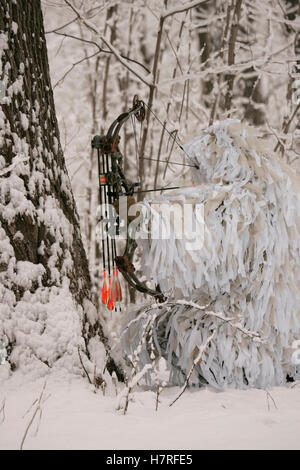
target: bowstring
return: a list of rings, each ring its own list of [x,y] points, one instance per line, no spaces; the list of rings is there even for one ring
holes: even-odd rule
[[[139,166],[138,149],[139,149],[137,139],[136,127],[136,123],[133,115],[131,115],[131,119],[133,131],[134,137],[135,147],[135,151],[136,161],[138,176],[139,174]]]
[[[176,165],[186,167],[197,168],[199,167],[193,164],[182,163],[168,160],[158,160],[162,163],[169,163],[171,165]],[[144,157],[139,157],[140,159],[143,158],[145,160],[156,161],[154,162],[158,161],[157,159],[148,157],[149,156],[142,156]]]
[[[140,124],[140,131],[139,146],[137,156],[137,160],[138,174],[138,178],[140,183],[141,183],[140,178],[140,159],[139,154],[141,146],[142,139],[143,125],[143,121],[141,121]]]

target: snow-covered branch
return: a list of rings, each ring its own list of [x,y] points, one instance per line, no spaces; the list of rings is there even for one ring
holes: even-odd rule
[[[149,330],[153,324],[156,317],[150,315],[143,326],[141,336],[138,344],[136,348],[133,353],[132,357],[129,357],[132,363],[132,366],[130,379],[123,390],[119,394],[117,398],[116,409],[119,410],[123,410],[124,416],[127,412],[129,403],[133,388],[139,383],[148,372],[148,371],[152,369],[152,364],[145,364],[139,372],[138,369],[140,362],[140,355],[144,344],[145,344]]]
[[[112,53],[118,61],[134,75],[147,86],[151,86],[152,82],[149,80],[144,76],[143,76],[134,69],[128,64],[126,62],[123,58],[122,56],[117,50],[107,39],[102,36],[100,36],[100,38]]]
[[[109,40],[100,35],[98,31],[95,26],[91,22],[84,18],[82,13],[76,8],[67,0],[65,2],[76,14],[78,19],[91,31],[104,42],[110,51],[121,64],[147,86],[151,86],[151,82],[144,76],[143,76],[132,67],[131,67],[117,50],[109,41]]]
[[[99,51],[96,52],[88,56],[84,57],[77,61],[73,63],[71,67],[67,70],[59,80],[53,85],[53,89],[54,89],[62,83],[69,74],[70,73],[71,73],[76,66],[94,57],[99,54]]]
[[[163,19],[165,19],[176,14],[185,12],[192,9],[197,7],[203,4],[208,2],[210,0],[205,0],[199,1],[199,0],[184,5],[175,7],[172,9],[166,11],[162,16]]]
[[[176,305],[183,305],[194,308],[202,312],[203,315],[207,315],[218,319],[225,323],[227,323],[233,328],[239,331],[254,341],[260,343],[264,343],[259,333],[249,330],[244,327],[232,317],[227,317],[221,312],[214,312],[209,310],[205,307],[191,301],[178,300],[173,302],[168,301],[167,304],[172,306]]]
[[[175,399],[171,402],[169,406],[171,407],[182,395],[188,386],[189,385],[189,381],[194,370],[197,365],[201,362],[204,351],[206,350],[213,339],[214,339],[216,332],[214,331],[207,339],[204,344],[200,347],[199,352],[197,356],[193,362],[193,364],[188,374],[183,387],[182,388],[180,392]]]
[[[88,40],[84,38],[75,36],[73,34],[58,32],[60,31],[50,31],[58,35],[73,39],[88,44],[90,44],[97,47],[99,53],[110,54],[114,54],[113,51],[103,49],[96,41]],[[149,69],[143,64],[142,63],[123,54],[119,54],[121,58],[126,60],[126,61],[134,63],[141,67],[148,73],[150,73]]]

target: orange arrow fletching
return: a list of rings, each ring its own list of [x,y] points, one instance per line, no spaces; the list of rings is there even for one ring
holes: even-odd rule
[[[106,273],[104,269],[104,279],[102,287],[102,300],[103,304],[107,305],[107,290]]]
[[[113,294],[111,284],[111,280],[109,277],[109,281],[108,298],[107,307],[109,311],[113,310],[114,305],[113,298]]]

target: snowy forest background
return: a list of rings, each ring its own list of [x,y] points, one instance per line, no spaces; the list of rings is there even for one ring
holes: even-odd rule
[[[98,203],[97,168],[95,157],[90,148],[91,139],[95,133],[105,133],[112,122],[120,113],[130,109],[135,93],[148,104],[159,118],[160,122],[150,113],[148,126],[128,123],[123,129],[120,147],[124,155],[125,174],[133,181],[143,181],[143,189],[173,186],[187,186],[190,181],[188,168],[157,163],[156,159],[183,162],[182,157],[173,141],[163,128],[161,122],[182,144],[198,134],[215,120],[229,116],[259,127],[262,136],[272,139],[274,147],[288,164],[298,169],[300,152],[299,120],[300,66],[299,4],[296,0],[248,1],[242,0],[187,2],[179,5],[172,1],[73,1],[43,0],[43,7],[51,73],[62,144],[80,217],[83,239],[89,262],[94,294],[97,299],[101,282],[100,253],[95,239],[96,209]],[[118,315],[102,314],[112,331],[120,325]],[[125,303],[139,303],[142,297],[133,290],[126,291]],[[166,11],[170,12],[168,18],[164,17]]]
[[[150,352],[151,364],[140,370],[141,346],[129,366],[120,352],[120,334],[130,314],[147,302],[150,312],[153,301],[127,286],[122,278],[123,298],[122,310],[109,311],[99,302],[103,276],[100,247],[96,239],[98,195],[98,173],[96,155],[91,149],[91,139],[96,134],[104,134],[117,116],[131,107],[134,94],[146,103],[146,119],[142,124],[129,121],[122,129],[120,149],[124,156],[125,175],[132,181],[141,181],[144,189],[192,185],[189,167],[164,163],[169,160],[182,164],[183,156],[171,136],[183,145],[216,121],[231,116],[258,129],[261,137],[269,139],[279,158],[300,174],[300,8],[298,0],[207,0],[178,2],[174,0],[41,0],[43,18],[33,1],[0,0],[0,45],[2,72],[5,79],[1,85],[0,134],[2,146],[0,161],[0,292],[2,301],[0,305],[0,448],[18,447],[45,448],[171,448],[298,447],[300,399],[298,381],[270,390],[225,390],[222,395],[209,387],[193,388],[183,395],[189,380],[188,375],[182,392],[171,383],[163,361],[157,361],[153,337],[154,316],[147,318],[142,335]],[[244,345],[251,363],[259,334],[238,325],[236,336]],[[201,346],[190,370],[202,359],[201,348],[209,354],[212,335]],[[154,382],[136,387],[148,371],[153,372]],[[137,251],[135,262],[140,278],[142,272]],[[297,268],[293,265],[290,275],[298,279]],[[229,336],[234,337],[228,321]],[[50,75],[46,58],[47,45]],[[54,93],[54,110],[50,82]],[[273,341],[278,332],[275,324]]]

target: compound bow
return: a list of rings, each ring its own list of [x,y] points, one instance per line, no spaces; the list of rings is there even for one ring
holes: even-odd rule
[[[126,246],[123,254],[118,256],[117,251],[115,235],[119,235],[120,231],[120,217],[113,214],[113,208],[120,197],[128,197],[140,191],[135,191],[140,185],[140,183],[133,183],[127,180],[124,174],[123,167],[123,157],[120,151],[119,146],[120,137],[119,134],[122,127],[131,116],[134,116],[138,121],[142,122],[145,117],[145,104],[136,95],[133,100],[133,106],[129,111],[121,114],[111,125],[105,136],[96,135],[92,141],[92,148],[97,150],[99,182],[100,216],[100,226],[102,242],[102,252],[104,276],[102,288],[102,302],[106,305],[109,310],[113,309],[115,304],[122,299],[122,290],[118,275],[119,270],[130,286],[136,289],[140,292],[148,294],[154,297],[160,302],[165,300],[158,286],[156,290],[150,288],[144,283],[139,280],[136,275],[133,260],[134,252],[137,246],[135,240],[131,238],[127,228]],[[111,228],[112,235],[109,234],[108,226]],[[107,281],[106,265],[108,273],[108,284]]]

